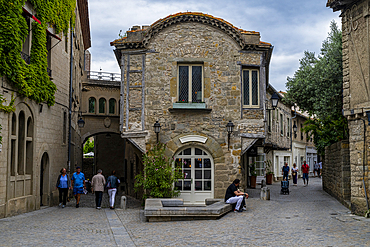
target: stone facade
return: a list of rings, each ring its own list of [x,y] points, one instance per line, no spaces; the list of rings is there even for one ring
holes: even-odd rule
[[[228,185],[236,178],[241,178],[245,173],[240,163],[241,154],[258,140],[265,137],[265,105],[268,69],[272,46],[259,40],[259,33],[241,30],[221,19],[200,13],[189,12],[169,16],[156,22],[149,27],[133,27],[124,38],[110,43],[116,47],[115,53],[124,75],[124,96],[120,99],[125,108],[121,116],[122,136],[132,139],[139,146],[146,150],[156,143],[156,135],[153,130],[153,125],[157,120],[162,126],[159,136],[160,142],[167,144],[169,157],[176,156],[188,148],[198,148],[212,156],[212,187],[208,196],[218,198],[222,198]],[[179,82],[179,66],[200,66],[202,71],[199,103],[190,102],[180,103]],[[253,97],[258,96],[257,103],[251,107],[243,105],[243,73],[244,69],[255,70],[258,74],[258,88]],[[226,125],[230,120],[236,125],[228,143]],[[192,183],[191,192],[197,194]],[[143,102],[135,99],[144,99],[144,108],[141,108]]]
[[[349,143],[350,149],[351,179],[351,209],[353,213],[362,214],[368,210],[368,203],[365,197],[365,192],[370,196],[369,191],[370,187],[369,180],[369,129],[367,126],[366,112],[370,110],[369,89],[369,80],[370,72],[369,68],[370,62],[370,53],[369,49],[370,45],[369,34],[370,1],[366,0],[354,1],[347,1],[329,0],[326,5],[336,11],[341,10],[342,23],[343,71],[343,113],[349,121]]]
[[[323,189],[336,198],[345,205],[349,206],[351,197],[351,174],[349,158],[350,150],[348,140],[344,141],[338,142],[326,148],[325,153],[325,160],[323,163],[323,169],[322,173],[323,183]]]
[[[70,36],[68,32],[67,37],[62,34],[55,34],[62,38],[62,42],[53,37],[49,37],[51,49],[49,53],[49,68],[52,72],[52,79],[57,88],[55,95],[55,105],[50,107],[43,103],[38,104],[17,94],[17,90],[7,83],[5,78],[1,77],[1,92],[9,103],[12,92],[16,97],[15,105],[16,109],[15,113],[6,114],[0,111],[0,122],[2,126],[3,145],[0,151],[0,217],[6,217],[38,209],[43,205],[51,206],[58,203],[57,198],[58,193],[55,187],[55,183],[61,167],[68,167],[68,118],[71,42]],[[89,20],[87,15],[87,1],[80,0],[76,7],[76,23],[74,31],[73,48],[74,61],[73,66],[73,111],[78,111],[81,98],[79,85],[84,74],[84,51],[91,46],[89,28]],[[81,165],[82,159],[82,152],[80,144],[80,131],[77,125],[78,113],[72,112],[71,153],[71,170],[74,170],[75,165]],[[32,14],[37,13],[31,6],[25,6]]]

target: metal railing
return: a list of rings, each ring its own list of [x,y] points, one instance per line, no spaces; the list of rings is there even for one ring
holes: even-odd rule
[[[115,81],[117,82],[121,80],[121,75],[118,73],[113,73],[98,71],[87,71],[87,78],[93,80],[111,81]]]
[[[28,64],[30,64],[30,60],[31,56],[25,53],[21,52],[21,58]]]

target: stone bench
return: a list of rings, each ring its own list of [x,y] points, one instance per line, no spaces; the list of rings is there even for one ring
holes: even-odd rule
[[[184,206],[183,199],[174,198],[168,199],[154,198],[152,199],[146,199],[145,204],[144,215],[149,222],[170,221],[190,220],[217,219],[232,210],[232,206],[223,202],[223,200],[219,199],[206,199],[206,206]]]

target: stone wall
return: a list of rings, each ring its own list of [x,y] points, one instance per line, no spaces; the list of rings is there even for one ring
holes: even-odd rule
[[[350,149],[348,140],[344,140],[336,143],[330,146],[326,147],[325,152],[325,159],[323,163],[322,172],[323,189],[331,195],[336,198],[345,205],[348,207],[351,199],[351,171],[349,159]]]

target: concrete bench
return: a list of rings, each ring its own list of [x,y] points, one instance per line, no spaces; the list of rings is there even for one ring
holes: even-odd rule
[[[232,210],[232,206],[223,202],[223,200],[217,199],[208,199],[205,206],[183,206],[183,200],[178,198],[170,199],[152,198],[154,199],[146,199],[144,213],[144,215],[149,222],[170,221],[188,220],[217,219]]]

